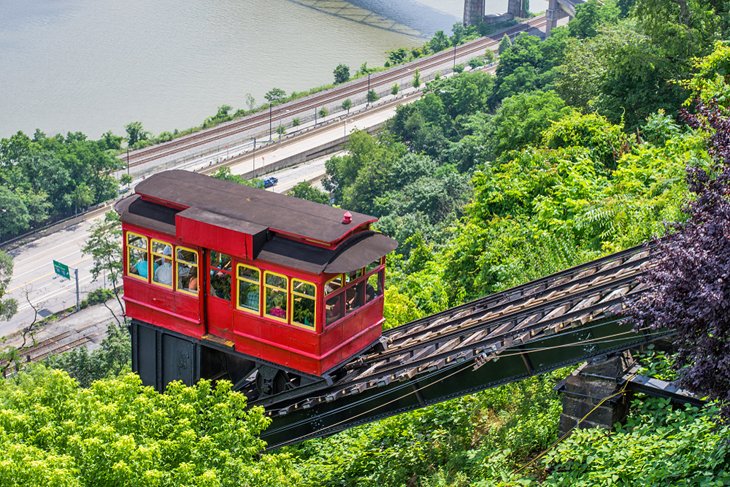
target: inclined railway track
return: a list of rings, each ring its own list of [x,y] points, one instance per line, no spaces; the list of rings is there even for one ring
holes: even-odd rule
[[[653,246],[643,246],[603,258],[384,332],[387,343],[385,350],[364,355],[347,364],[331,384],[322,382],[316,390],[309,388],[296,398],[296,390],[260,401],[275,422],[263,436],[274,447],[313,437],[328,435],[348,427],[528,376],[649,341],[655,336],[645,333],[638,333],[617,317],[626,297],[642,292],[644,287],[639,278],[650,264]]]
[[[343,86],[274,107],[272,114],[272,123],[276,123],[281,119],[309,113],[314,109],[357,94],[362,94],[369,84],[373,88],[388,86],[402,78],[411,71],[432,69],[454,58],[454,50],[448,50],[371,76],[370,82],[365,78],[354,81]],[[149,163],[153,161],[249,131],[269,122],[269,112],[261,112],[237,121],[230,122],[165,143],[139,150],[129,154],[129,166],[133,167]],[[482,54],[485,49],[497,46],[502,38],[485,37],[460,46],[456,51],[456,56],[461,57]],[[544,27],[548,22],[543,15],[521,24],[516,25],[498,34],[514,35],[532,29]],[[127,160],[127,156],[123,154],[120,158]]]

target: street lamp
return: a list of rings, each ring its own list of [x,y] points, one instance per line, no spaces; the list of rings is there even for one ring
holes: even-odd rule
[[[370,100],[369,102],[371,87],[371,73],[368,73],[368,86],[366,99],[368,106],[370,102]]]
[[[453,64],[454,70],[456,66],[457,52],[457,44],[454,45],[453,60]]]
[[[272,103],[270,102],[269,110],[270,120],[270,124],[269,122],[270,127],[269,134],[269,140],[273,140],[272,133],[273,135],[272,124]]]
[[[254,137],[253,142],[253,150],[252,169],[252,176],[255,177],[255,173],[256,173],[255,169],[255,165],[256,145],[257,141],[256,137]]]

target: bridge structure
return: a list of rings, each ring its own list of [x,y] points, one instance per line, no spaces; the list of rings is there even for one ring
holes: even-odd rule
[[[350,361],[338,375],[276,394],[252,399],[251,404],[263,406],[274,422],[262,435],[271,449],[312,438],[327,436],[348,428],[588,360],[615,362],[617,376],[623,376],[620,357],[623,351],[639,347],[669,334],[669,330],[635,329],[622,314],[627,301],[647,290],[641,278],[654,259],[654,247],[650,245],[626,250],[448,310],[384,332],[382,346]],[[575,376],[566,383],[572,396],[596,384],[582,384]],[[567,403],[586,403],[588,396],[571,397]],[[616,419],[614,410],[609,410],[605,424],[612,425]],[[567,413],[563,421],[567,426],[572,420]],[[603,402],[590,402],[589,410]],[[609,370],[609,366],[599,365],[597,370]]]
[[[487,0],[464,0],[464,25],[476,25],[486,22],[493,22],[527,17],[528,13],[528,0],[508,0],[508,8],[506,14],[499,16],[487,16],[485,5]],[[549,4],[546,13],[546,17],[548,21],[546,27],[546,34],[549,35],[550,31],[556,27],[559,19],[567,16],[571,18],[575,17],[576,11],[576,5],[583,2],[585,0],[549,0]]]

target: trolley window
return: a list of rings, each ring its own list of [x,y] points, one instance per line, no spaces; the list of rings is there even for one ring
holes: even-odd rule
[[[197,296],[199,288],[199,277],[198,252],[192,249],[181,247],[176,247],[175,262],[176,262],[177,290],[179,291]]]
[[[367,280],[366,288],[365,292],[366,296],[366,302],[369,302],[377,297],[383,295],[384,288],[383,284],[384,278],[384,272],[382,269],[380,272],[370,275]]]
[[[264,271],[265,305],[265,315],[270,318],[285,322],[287,321],[288,280],[286,276],[272,272]]]
[[[237,308],[241,310],[257,314],[257,316],[260,312],[260,270],[254,267],[242,264],[237,265],[237,284],[238,288],[237,293],[238,297]]]
[[[172,252],[172,244],[163,241],[152,239],[152,246],[153,275],[152,279],[153,283],[166,287],[172,288],[173,263]]]
[[[327,281],[324,287],[325,289],[325,294],[329,294],[336,291],[342,287],[342,281],[343,283],[342,275],[338,275]]]
[[[127,275],[141,280],[148,281],[149,270],[148,247],[148,241],[147,237],[131,232],[127,232]]]
[[[231,277],[232,261],[229,255],[214,251],[210,253],[210,285],[209,294],[216,297],[227,300],[231,300]]]
[[[297,279],[292,279],[292,324],[302,326],[314,330],[316,321],[316,287],[313,283]]]

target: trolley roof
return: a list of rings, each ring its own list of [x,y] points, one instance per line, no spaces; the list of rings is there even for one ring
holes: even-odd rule
[[[172,170],[156,174],[139,183],[134,191],[146,200],[179,209],[196,208],[212,214],[217,214],[239,222],[243,225],[248,225],[265,227],[278,234],[307,239],[331,246],[341,241],[358,229],[376,221],[374,217],[352,211],[352,223],[343,224],[344,210],[320,204],[213,178],[192,172],[180,170]]]

